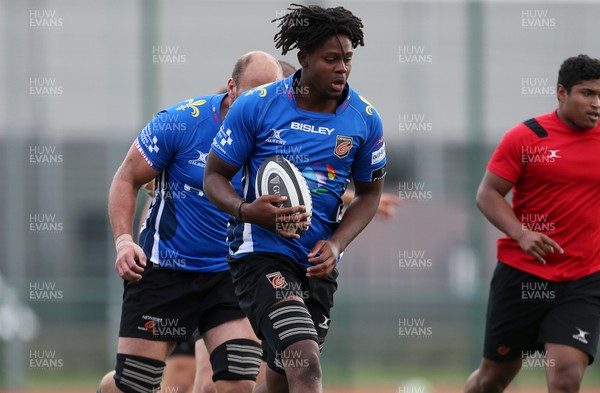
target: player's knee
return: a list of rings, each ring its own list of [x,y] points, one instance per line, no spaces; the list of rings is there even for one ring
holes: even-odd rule
[[[117,363],[115,369],[114,380],[117,387],[122,391],[126,393],[154,393],[159,391],[163,373],[165,362],[155,359],[148,358],[140,356],[124,354],[117,354]]]
[[[318,347],[316,347],[312,341],[302,341],[292,345],[283,350],[281,354],[281,363],[288,377],[293,380],[314,381],[320,381],[322,377],[322,372],[320,364],[320,357]]]
[[[502,378],[500,378],[496,375],[488,373],[482,373],[480,372],[477,378],[476,383],[477,392],[484,393],[502,393],[506,388],[509,384]]]
[[[322,372],[319,361],[314,362],[309,362],[308,367],[295,370],[296,372],[295,374],[298,379],[305,381],[312,381],[318,383],[322,378]],[[288,374],[293,378],[294,376],[294,372]]]
[[[113,375],[115,374],[114,369],[103,376],[97,390],[97,393],[108,392],[114,390],[114,385],[115,387]]]
[[[552,372],[548,373],[548,384],[549,392],[579,392],[581,381],[583,377],[583,373],[577,366],[566,366],[564,367],[556,367]]]
[[[210,360],[213,370],[213,379],[215,382],[220,381],[255,381],[258,374],[261,363],[262,353],[262,349],[260,344],[252,340],[246,339],[234,339],[225,342],[213,350],[210,356]]]
[[[193,393],[217,393],[217,391],[215,385],[212,380],[197,382],[195,380],[193,391]]]
[[[217,393],[216,389],[215,384],[212,379],[212,368],[208,363],[206,366],[202,366],[202,371],[198,366],[196,371],[192,393]]]
[[[217,387],[215,392],[222,393],[251,393],[254,391],[255,383],[254,381],[246,380],[227,381],[223,380],[218,380],[215,384]]]
[[[571,393],[576,393],[580,391],[580,381],[573,379],[567,379],[563,380],[559,380],[549,381],[548,384],[549,392],[554,393],[552,392]]]

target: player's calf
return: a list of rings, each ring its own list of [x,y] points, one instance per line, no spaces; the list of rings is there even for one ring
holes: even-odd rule
[[[504,391],[520,370],[522,362],[521,357],[508,362],[497,362],[483,358],[480,364],[480,367],[471,374],[467,381],[465,388],[465,393],[500,393]]]

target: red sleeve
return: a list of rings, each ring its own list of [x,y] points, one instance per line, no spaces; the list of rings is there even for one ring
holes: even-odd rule
[[[522,123],[507,132],[493,154],[488,164],[487,169],[491,172],[514,184],[518,181],[523,171],[523,156],[522,152],[524,144],[524,136],[531,132]]]

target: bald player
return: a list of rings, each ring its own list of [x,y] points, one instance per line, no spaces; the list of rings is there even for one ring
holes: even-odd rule
[[[116,254],[115,269],[124,281],[124,294],[115,371],[104,377],[98,391],[149,393],[159,390],[166,359],[177,342],[185,341],[196,328],[204,340],[210,355],[217,392],[252,392],[261,359],[261,347],[236,299],[225,257],[228,251],[225,241],[228,216],[209,202],[203,191],[203,178],[206,159],[211,143],[231,105],[244,90],[282,78],[281,67],[273,57],[263,52],[251,52],[237,59],[225,94],[193,97],[160,112],[138,135],[113,179],[109,197],[109,214],[115,240]],[[154,178],[154,198],[141,233],[139,245],[133,241],[133,219],[137,190]],[[242,193],[239,175],[232,182],[238,193]]]

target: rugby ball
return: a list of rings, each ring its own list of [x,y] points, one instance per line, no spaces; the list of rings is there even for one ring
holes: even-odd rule
[[[276,195],[287,196],[287,200],[279,204],[278,207],[290,207],[304,205],[309,216],[309,221],[312,214],[312,199],[310,191],[305,179],[296,166],[288,160],[280,156],[274,156],[265,160],[260,166],[258,170],[255,182],[255,187],[257,198],[263,195]],[[306,232],[309,228],[298,228],[293,231],[300,235]]]

